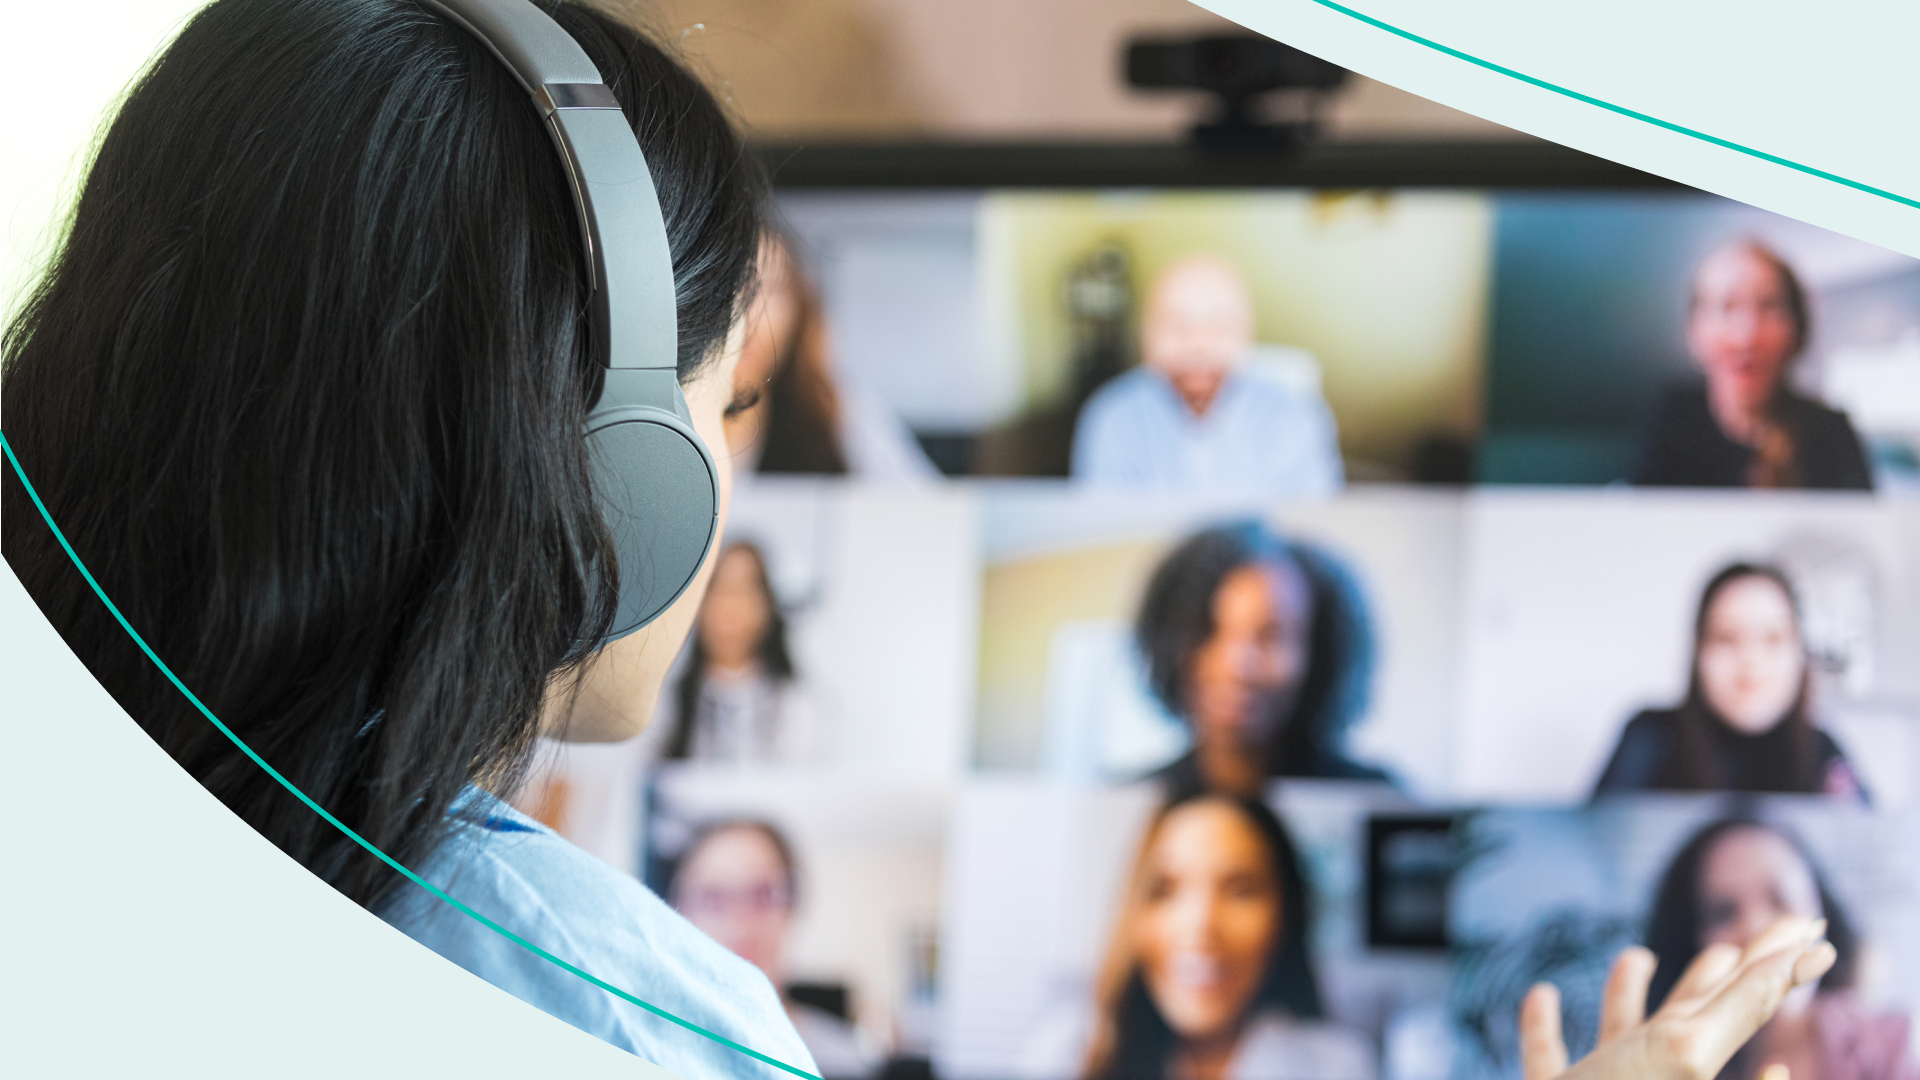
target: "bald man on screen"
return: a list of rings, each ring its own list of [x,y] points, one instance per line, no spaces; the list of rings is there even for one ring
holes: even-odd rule
[[[1334,419],[1317,390],[1317,364],[1302,350],[1255,346],[1253,303],[1243,276],[1230,262],[1201,254],[1175,261],[1155,279],[1142,315],[1142,364],[1096,390],[1080,414],[1073,445],[1072,476],[1088,484],[1109,487],[1234,491],[1279,498],[1309,498],[1335,494],[1345,482]]]

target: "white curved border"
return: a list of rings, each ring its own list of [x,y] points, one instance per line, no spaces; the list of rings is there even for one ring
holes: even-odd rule
[[[1613,0],[1607,3],[1562,4],[1523,0],[1340,0],[1346,6],[1403,30],[1544,81],[1757,150],[1920,200],[1920,141],[1914,138],[1911,42],[1920,39],[1920,6],[1863,0],[1827,0],[1818,4],[1729,5],[1711,0]],[[1196,0],[1203,6],[1249,28],[1410,92],[1526,132],[1919,257],[1920,211],[1543,90],[1390,34],[1311,0]]]

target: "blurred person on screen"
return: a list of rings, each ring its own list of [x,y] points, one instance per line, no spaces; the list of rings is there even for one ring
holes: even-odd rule
[[[846,1019],[794,1000],[786,994],[785,943],[793,921],[799,876],[791,844],[775,826],[758,820],[728,820],[706,825],[694,837],[674,866],[667,895],[674,907],[699,929],[764,972],[781,994],[789,1017],[828,1080],[846,1080],[875,1074],[881,1057]]]
[[[1686,346],[1705,379],[1669,390],[1643,438],[1632,481],[1651,486],[1848,489],[1871,490],[1872,479],[1866,453],[1846,414],[1795,393],[1787,378],[1809,335],[1808,295],[1794,272],[1776,252],[1754,240],[1740,240],[1717,249],[1699,265],[1693,281],[1686,326]]]
[[[1032,1033],[1020,1071],[1032,1077],[1159,1080],[1370,1080],[1378,1073],[1374,1048],[1356,1032],[1327,1022],[1308,944],[1311,918],[1307,888],[1293,840],[1270,808],[1260,800],[1202,793],[1167,803],[1149,823],[1127,882],[1108,951],[1097,977],[1090,1015],[1061,1016]]]
[[[1857,932],[1804,845],[1785,831],[1751,818],[1720,819],[1698,831],[1676,854],[1659,882],[1647,926],[1646,943],[1658,963],[1648,989],[1648,1007],[1657,1009],[1673,990],[1683,969],[1706,947],[1723,943],[1743,947],[1784,915],[1826,920],[1826,937],[1838,957],[1823,977],[1792,992],[1774,1017],[1727,1063],[1720,1080],[1753,1080],[1771,1065],[1784,1065],[1793,1080],[1915,1080],[1920,1071],[1910,1056],[1908,1016],[1871,1011],[1857,994],[1862,949]]]
[[[1357,580],[1337,558],[1316,547],[1281,536],[1259,521],[1214,526],[1187,539],[1166,556],[1150,578],[1135,623],[1136,643],[1147,664],[1150,686],[1163,705],[1191,729],[1194,749],[1152,774],[1175,796],[1210,789],[1257,797],[1271,776],[1384,781],[1386,773],[1348,757],[1344,748],[1346,732],[1365,709],[1373,672],[1375,646],[1371,615]]]
[[[525,781],[511,801],[514,805],[603,861],[630,874],[637,872],[639,793],[649,764],[662,759],[728,765],[785,766],[815,764],[823,757],[823,739],[813,697],[798,674],[787,645],[786,623],[770,580],[763,552],[750,541],[735,541],[722,549],[677,674],[656,706],[654,722],[638,736],[612,743],[575,744],[541,738]]]
[[[797,671],[788,647],[786,622],[771,582],[764,552],[750,541],[736,540],[723,549],[699,613],[680,673],[663,699],[653,728],[643,736],[642,757],[739,765],[798,765],[814,763],[822,757],[823,741],[813,698]]]
[[[1154,280],[1141,319],[1141,365],[1107,382],[1090,397],[1078,418],[1072,447],[1071,474],[1076,480],[1107,487],[1242,491],[1278,498],[1320,497],[1338,492],[1345,483],[1334,417],[1315,387],[1309,390],[1255,357],[1253,302],[1241,271],[1223,259],[1201,255],[1176,261]]]
[[[746,315],[747,332],[734,382],[747,396],[742,407],[729,413],[727,439],[738,475],[791,474],[842,475],[881,482],[919,482],[939,476],[909,431],[885,400],[833,363],[824,307],[817,288],[797,261],[789,238],[770,230],[761,241],[756,292]]]
[[[1645,710],[1629,721],[1595,789],[1595,796],[1647,790],[1818,793],[1866,803],[1865,787],[1833,737],[1813,723],[1811,667],[1794,589],[1783,571],[1767,565],[1736,563],[1717,572],[1703,591],[1695,620],[1693,657],[1687,697],[1675,708]]]

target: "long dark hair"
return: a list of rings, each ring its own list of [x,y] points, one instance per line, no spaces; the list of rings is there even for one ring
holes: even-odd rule
[[[1335,556],[1311,544],[1282,537],[1259,521],[1243,521],[1209,528],[1185,540],[1163,559],[1148,582],[1135,623],[1135,642],[1147,664],[1150,688],[1170,713],[1188,720],[1187,681],[1194,656],[1214,632],[1212,602],[1224,579],[1243,566],[1296,566],[1309,586],[1311,607],[1307,673],[1266,751],[1269,775],[1370,774],[1374,771],[1345,759],[1344,734],[1367,707],[1376,653],[1372,623],[1365,596],[1351,571]]]
[[[752,542],[741,540],[729,544],[721,554],[721,560],[737,552],[750,558],[755,568],[755,582],[769,613],[767,627],[758,644],[756,656],[763,673],[776,682],[790,680],[796,672],[787,643],[786,621],[772,586],[764,553]],[[674,687],[676,709],[675,728],[666,745],[664,756],[669,759],[685,759],[690,755],[701,689],[709,669],[709,660],[697,625],[690,637],[687,659]]]
[[[1280,818],[1261,800],[1220,793],[1192,793],[1170,800],[1156,812],[1144,834],[1128,882],[1128,890],[1096,988],[1096,1024],[1084,1073],[1091,1080],[1163,1080],[1181,1041],[1153,1001],[1131,943],[1132,919],[1141,902],[1151,852],[1166,821],[1176,810],[1207,800],[1232,807],[1255,829],[1271,859],[1281,890],[1282,928],[1264,965],[1263,979],[1248,1005],[1248,1015],[1274,1007],[1301,1019],[1321,1019],[1325,1012],[1308,944],[1313,916],[1310,894],[1295,845]]]
[[[796,311],[794,326],[779,355],[769,383],[760,436],[761,446],[755,470],[763,474],[846,474],[849,468],[840,435],[841,402],[831,374],[823,305],[817,288],[797,258],[794,239],[775,229],[764,240],[772,257],[784,260],[784,284],[793,294]]]
[[[1817,985],[1822,992],[1850,989],[1858,977],[1859,941],[1855,928],[1805,844],[1789,830],[1744,814],[1715,821],[1696,832],[1673,858],[1659,882],[1647,922],[1645,945],[1657,957],[1657,967],[1648,991],[1648,1010],[1657,1010],[1672,991],[1688,964],[1706,947],[1700,933],[1703,917],[1700,882],[1706,858],[1720,841],[1732,832],[1750,829],[1764,830],[1786,841],[1809,869],[1817,888],[1822,917],[1827,920],[1826,938],[1835,948],[1838,959]],[[1753,1065],[1743,1049],[1720,1074],[1729,1078],[1750,1075]]]
[[[1824,791],[1825,781],[1817,731],[1810,718],[1811,665],[1805,665],[1798,694],[1788,713],[1773,727],[1756,738],[1765,744],[1752,758],[1762,763],[1757,774],[1736,776],[1715,743],[1732,729],[1707,700],[1700,672],[1700,660],[1713,605],[1727,587],[1747,579],[1759,578],[1774,583],[1786,597],[1798,628],[1801,612],[1795,590],[1783,570],[1767,565],[1737,561],[1716,573],[1704,588],[1694,621],[1694,645],[1687,696],[1676,712],[1676,742],[1658,786],[1670,790],[1733,790],[1807,793]]]
[[[10,442],[72,547],[156,654],[242,739],[299,788],[401,864],[420,868],[453,826],[448,812],[471,782],[511,791],[524,770],[550,685],[572,678],[609,619],[618,569],[594,500],[582,426],[592,379],[580,241],[562,168],[523,90],[475,38],[409,0],[219,0],[198,13],[134,87],[98,148],[59,256],[3,339]],[[542,1],[603,72],[639,136],[660,195],[675,266],[682,380],[708,365],[735,319],[763,220],[762,183],[720,107],[689,73],[634,30],[579,4]],[[403,881],[286,792],[191,708],[107,615],[9,474],[4,483],[5,557],[57,630],[129,714],[194,777],[262,834],[357,903],[379,907]]]

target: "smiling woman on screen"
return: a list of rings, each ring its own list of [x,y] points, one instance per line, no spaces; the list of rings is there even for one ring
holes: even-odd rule
[[[1327,1022],[1308,945],[1311,914],[1308,890],[1291,837],[1271,809],[1257,800],[1203,793],[1168,803],[1148,825],[1123,896],[1112,940],[1097,980],[1091,1025],[1075,1039],[1045,1028],[1035,1034],[1027,1072],[1037,1077],[1050,1068],[1066,1076],[1067,1058],[1078,1056],[1079,1075],[1088,1080],[1180,1078],[1184,1080],[1371,1080],[1378,1073],[1373,1050],[1358,1034]]]

